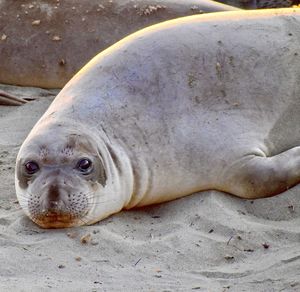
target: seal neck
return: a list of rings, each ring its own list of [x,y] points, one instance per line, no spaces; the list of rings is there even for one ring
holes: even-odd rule
[[[103,160],[104,168],[106,173],[107,179],[106,184],[101,193],[104,193],[115,202],[110,205],[115,209],[110,211],[114,213],[118,212],[127,206],[131,199],[134,188],[134,180],[133,169],[131,161],[127,151],[120,143],[119,141],[108,136],[105,130],[102,128],[98,131],[97,140],[98,150]]]
[[[135,155],[121,139],[116,139],[109,137],[103,127],[100,136],[101,138],[99,143],[104,143],[104,147],[107,154],[106,158],[108,170],[112,178],[111,183],[115,185],[115,194],[123,203],[122,208],[129,209],[136,206],[145,196],[149,190],[151,175],[151,171],[144,160],[142,158]]]

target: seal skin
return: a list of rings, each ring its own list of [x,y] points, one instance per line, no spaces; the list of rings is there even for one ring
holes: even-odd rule
[[[108,0],[90,1],[74,0],[62,1],[44,0],[40,1],[24,0],[13,1],[9,0],[1,0],[0,5],[0,58],[1,62],[0,83],[47,88],[62,88],[80,68],[98,53],[131,33],[150,25],[163,21],[179,17],[207,12],[237,10],[239,9],[209,0]]]
[[[165,22],[140,31],[124,39],[95,57],[67,84],[35,126],[23,144],[18,155],[16,170],[16,190],[21,205],[33,221],[46,228],[91,224],[121,210],[172,200],[198,191],[217,190],[243,198],[254,199],[277,195],[300,182],[300,133],[298,127],[300,120],[299,84],[300,68],[300,11],[296,9],[277,10],[228,12],[187,17]],[[88,169],[87,175],[81,168]]]

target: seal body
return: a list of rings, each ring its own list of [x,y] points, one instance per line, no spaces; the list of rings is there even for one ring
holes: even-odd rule
[[[0,2],[0,10],[4,12],[0,16],[0,56],[1,62],[0,83],[47,88],[62,88],[80,68],[98,53],[131,33],[150,25],[166,20],[184,16],[208,12],[238,10],[236,8],[209,0],[129,0],[114,0],[84,1],[80,0],[58,1],[44,0],[40,1],[22,0],[17,1],[4,0]]]
[[[230,12],[187,17],[162,23],[140,31],[124,39],[92,59],[63,89],[33,129],[23,144],[18,155],[16,169],[16,189],[19,200],[26,213],[38,224],[44,227],[63,227],[93,223],[121,210],[172,200],[199,191],[214,189],[244,198],[260,198],[278,194],[299,183],[300,179],[300,106],[299,67],[300,11],[293,9],[260,11]]]

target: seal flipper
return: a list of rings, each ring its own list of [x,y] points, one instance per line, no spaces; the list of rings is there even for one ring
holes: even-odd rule
[[[21,98],[16,97],[7,93],[0,91],[0,105],[5,105],[16,106],[21,105],[27,103],[27,101]]]
[[[223,172],[222,183],[220,190],[227,192],[242,198],[251,199],[263,198],[276,195],[300,183],[300,146],[297,146],[272,157],[267,157],[255,155],[248,155],[237,161]]]

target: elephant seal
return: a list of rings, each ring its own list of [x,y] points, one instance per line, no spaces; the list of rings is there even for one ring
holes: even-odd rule
[[[0,83],[24,86],[31,86],[45,88],[62,88],[80,68],[98,53],[131,33],[150,25],[167,20],[184,16],[208,12],[236,10],[239,9],[224,4],[208,0],[110,0],[88,1],[77,0],[65,1],[41,0],[43,1],[22,0],[18,1],[2,0],[0,4],[0,56],[1,62]]]
[[[120,210],[168,201],[199,191],[208,190],[218,190],[243,198],[253,199],[276,195],[299,183],[300,179],[300,104],[299,100],[300,52],[300,9],[272,9],[264,11],[225,12],[180,18],[149,27],[125,38],[101,53],[93,59],[66,85],[34,127],[22,145],[17,158],[16,169],[16,191],[20,204],[28,216],[41,227],[48,228],[68,227],[94,223]]]

